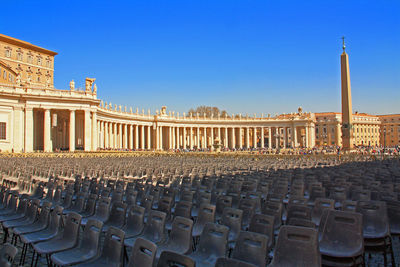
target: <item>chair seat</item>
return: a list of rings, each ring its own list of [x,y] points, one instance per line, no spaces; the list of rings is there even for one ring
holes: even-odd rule
[[[345,258],[358,257],[356,256],[362,255],[363,251],[363,246],[355,247],[348,246],[348,244],[341,242],[339,242],[335,243],[335,246],[325,246],[324,242],[323,241],[319,243],[319,248],[321,255],[324,255],[332,257]]]
[[[38,254],[46,254],[53,253],[69,249],[75,246],[75,243],[69,242],[65,242],[65,240],[59,239],[57,240],[50,240],[45,242],[41,242],[33,245],[33,246],[35,250]]]
[[[113,266],[118,267],[120,266],[120,262],[115,262],[106,260],[102,258],[98,259],[93,261],[87,262],[80,264],[74,266],[76,267],[115,267]]]
[[[0,223],[7,221],[13,220],[17,220],[22,218],[26,215],[22,214],[16,214],[12,212],[12,213],[6,215],[0,216]]]
[[[68,250],[56,253],[52,255],[51,259],[54,264],[62,266],[76,264],[81,263],[92,260],[93,259],[98,255],[97,251],[93,251],[83,250],[79,248],[75,248],[75,249]]]
[[[35,232],[21,235],[20,238],[22,243],[23,242],[25,244],[35,243],[43,241],[46,241],[56,236],[58,234],[56,233],[51,233],[50,231],[44,230],[46,231]]]

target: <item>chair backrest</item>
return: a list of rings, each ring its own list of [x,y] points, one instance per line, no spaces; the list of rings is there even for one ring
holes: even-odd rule
[[[40,200],[38,199],[34,199],[32,200],[31,201],[29,205],[28,203],[27,211],[25,215],[25,217],[29,219],[32,222],[36,220],[38,213],[38,212],[40,205]]]
[[[69,242],[76,244],[78,240],[79,229],[82,217],[82,216],[77,213],[73,212],[72,212],[70,213],[69,213],[66,219],[63,235],[62,239]]]
[[[9,196],[7,204],[7,210],[14,211],[16,210],[18,201],[18,193],[16,192],[11,192],[10,191]]]
[[[321,257],[318,248],[318,234],[316,230],[309,228],[285,225],[281,227],[278,235],[278,239],[275,248],[273,260],[271,266],[321,266]]]
[[[140,233],[141,233],[144,227],[145,208],[137,205],[132,205],[128,210],[127,218],[125,228],[127,232]]]
[[[229,208],[231,207],[226,207],[223,212],[221,219],[221,224],[228,226],[230,230],[229,229],[229,233],[228,240],[231,241],[236,240],[241,230],[243,211],[239,209]]]
[[[159,242],[164,239],[165,231],[166,213],[160,211],[152,210],[151,210],[143,233],[144,237],[156,243]]]
[[[87,199],[85,208],[84,212],[91,215],[94,214],[96,208],[96,204],[98,196],[94,194],[90,194],[88,199]]]
[[[73,196],[73,192],[67,191],[64,198],[62,205],[66,208],[70,207],[72,203]]]
[[[117,223],[122,226],[123,225],[124,225],[126,214],[127,205],[124,203],[120,202],[116,202],[112,204],[111,212],[110,213],[109,219],[108,221],[113,223]]]
[[[192,206],[192,202],[185,201],[181,200],[176,205],[174,213],[175,216],[179,216],[187,218],[191,218]]]
[[[28,206],[28,200],[26,199],[20,199],[18,205],[18,207],[16,211],[17,214],[25,214],[26,211]]]
[[[44,226],[47,226],[49,221],[49,217],[51,212],[52,203],[50,202],[44,202],[42,205],[40,212],[38,216],[38,218],[37,223]]]
[[[256,207],[256,203],[255,199],[244,198],[240,200],[238,208],[243,211],[242,225],[245,226],[246,226],[249,224],[252,217],[255,212]]]
[[[167,218],[169,218],[171,214],[172,204],[172,198],[167,196],[165,196],[161,198],[158,203],[158,207],[157,210],[164,212],[167,214]]]
[[[315,204],[312,211],[312,218],[313,222],[319,225],[320,220],[322,215],[323,210],[328,209],[334,209],[335,200],[331,199],[322,198],[318,198],[315,200]]]
[[[216,204],[216,214],[219,216],[221,216],[223,212],[226,207],[232,207],[232,197],[230,196],[222,195],[218,197]]]
[[[104,243],[101,255],[101,258],[105,261],[115,263],[121,263],[118,265],[121,265],[122,259],[122,255],[124,243],[124,232],[120,229],[111,226],[107,231],[105,237]]]
[[[57,186],[57,187],[54,193],[52,201],[54,202],[58,202],[56,203],[60,202],[62,195],[62,188],[61,186]]]
[[[154,200],[154,196],[150,195],[148,195],[144,197],[141,202],[141,206],[145,208],[145,214],[148,214],[149,212],[152,208]]]
[[[96,254],[99,252],[99,248],[100,240],[103,224],[104,223],[98,220],[89,219],[84,229],[82,239],[80,246],[80,248],[88,254],[91,252],[95,252]]]
[[[400,235],[400,201],[390,201],[388,202],[387,203],[387,210],[389,223],[391,231],[391,233],[395,234]]]
[[[311,220],[311,213],[312,209],[309,207],[303,204],[291,204],[288,206],[287,217],[287,221],[288,221],[292,218],[296,218],[308,220]]]
[[[267,251],[268,241],[268,237],[265,235],[257,233],[245,231],[241,231],[237,240],[233,251],[232,258],[238,259],[243,261],[252,263],[258,266],[266,266],[266,258],[265,256]]]
[[[3,245],[3,246],[0,250],[0,266],[5,267],[11,267],[13,263],[15,257],[18,252],[18,249],[12,245],[8,243],[7,243]]]
[[[227,226],[211,223],[207,223],[204,228],[200,238],[198,249],[197,249],[199,253],[208,256],[213,256],[216,258],[225,257],[226,250],[229,230]]]
[[[98,203],[95,214],[96,217],[106,220],[109,218],[110,210],[110,205],[111,203],[110,198],[106,197],[101,197],[98,201]]]
[[[128,207],[136,204],[136,201],[138,192],[136,191],[129,191],[128,193],[127,191],[125,202],[128,206]]]
[[[112,204],[118,202],[122,202],[123,198],[123,191],[116,191],[116,190],[112,193],[111,202]]]
[[[337,255],[341,253],[348,255],[348,251],[358,251],[362,253],[364,245],[363,232],[363,226],[362,224],[363,218],[362,214],[354,212],[349,212],[333,210],[324,210],[319,228],[319,243],[321,251],[330,252]]]
[[[50,213],[48,227],[48,229],[50,233],[54,234],[58,233],[61,228],[62,224],[62,218],[63,208],[60,206],[56,206]]]
[[[363,215],[363,234],[364,238],[381,238],[385,237],[389,235],[389,222],[387,214],[387,207],[385,202],[381,201],[358,201],[356,211]]]
[[[250,223],[249,227],[249,231],[259,233],[267,236],[268,238],[268,248],[269,248],[273,245],[274,241],[274,220],[275,220],[274,216],[267,215],[263,214],[254,214]]]
[[[172,223],[172,230],[171,230],[168,242],[168,246],[173,249],[175,249],[181,252],[182,253],[186,253],[190,251],[192,244],[192,235],[193,221],[190,219],[182,217],[177,216]]]
[[[136,239],[130,256],[129,261],[128,267],[136,267],[149,266],[153,266],[154,260],[156,255],[157,245],[150,241],[139,237],[139,238]]]
[[[215,214],[216,206],[209,204],[202,204],[199,209],[199,211],[197,219],[196,224],[199,224],[204,225],[209,222],[213,223],[215,218]]]
[[[157,266],[158,267],[178,267],[176,266],[183,267],[196,267],[195,263],[192,259],[187,256],[176,253],[169,251],[163,251],[160,256]]]

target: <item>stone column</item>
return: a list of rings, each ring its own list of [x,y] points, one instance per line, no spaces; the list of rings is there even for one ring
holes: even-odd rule
[[[268,127],[268,137],[269,135],[268,144],[268,148],[271,149],[272,147],[272,127]]]
[[[186,127],[184,127],[182,128],[183,132],[183,136],[182,134],[183,143],[182,141],[183,145],[183,149],[186,149]]]
[[[91,123],[90,112],[89,110],[85,110],[84,113],[84,136],[85,134],[84,141],[84,150],[86,151],[90,151],[91,149]]]
[[[50,152],[52,151],[51,136],[51,124],[50,111],[49,109],[45,109],[44,112],[44,128],[43,132],[44,138],[44,151],[46,152]]]
[[[159,126],[159,137],[160,149],[163,150],[163,127],[161,126]]]
[[[118,123],[118,132],[117,147],[118,149],[122,148],[122,124],[120,123]]]
[[[210,143],[211,150],[213,150],[214,140],[214,129],[212,126],[210,130],[211,132],[210,131],[211,135],[211,142],[210,140],[211,144]]]
[[[280,142],[279,138],[280,140],[279,131],[279,127],[275,127],[276,141],[275,148],[279,148],[280,146]]]
[[[172,139],[173,141],[172,132],[172,128],[170,125],[168,128],[168,141],[169,139],[168,144],[169,142],[168,146],[170,150],[171,149],[173,148],[172,143],[173,143]]]
[[[140,145],[141,143],[141,149],[143,149],[144,151],[145,147],[145,134],[144,127],[146,126],[142,125],[141,126],[141,140]]]
[[[138,130],[139,125],[137,123],[135,126],[135,149],[138,150],[139,148],[139,128]]]
[[[197,133],[196,131],[197,139],[197,149],[201,148],[200,147],[200,129],[201,128],[197,127]]]
[[[193,127],[190,127],[190,138],[189,136],[190,140],[190,149],[193,149],[194,145],[193,138]]]
[[[69,151],[73,152],[74,150],[75,152],[75,110],[70,110],[70,114],[69,135]]]
[[[98,147],[98,135],[97,118],[97,114],[98,113],[94,112],[92,114],[92,135],[92,151],[96,151]]]
[[[298,145],[297,140],[297,127],[295,126],[293,126],[293,134],[292,132],[293,140],[293,146],[295,149]]]
[[[33,146],[34,130],[33,126],[34,116],[33,109],[31,108],[25,108],[25,134],[24,138],[25,140],[25,144],[24,151],[27,152],[33,152]]]
[[[124,134],[123,137],[123,148],[126,149],[128,148],[128,128],[127,124],[124,124],[123,129]]]
[[[307,124],[305,127],[305,137],[306,145],[305,143],[306,148],[309,148],[309,128]]]
[[[104,148],[108,148],[109,144],[108,146],[108,140],[109,142],[108,137],[109,136],[108,129],[108,122],[103,121],[105,122],[103,122],[104,126]]]
[[[130,124],[128,127],[129,137],[129,142],[128,147],[129,149],[133,149],[133,125]]]
[[[264,136],[264,127],[261,127],[260,132],[261,146],[261,148],[264,148],[265,146],[264,141],[265,143]]]
[[[257,129],[255,126],[253,129],[253,148],[257,148]]]
[[[313,123],[310,127],[311,135],[311,148],[315,147],[315,126]]]
[[[233,126],[232,131],[232,138],[231,136],[232,142],[231,141],[232,146],[232,149],[236,148],[236,138],[235,133],[235,129]]]
[[[226,126],[224,129],[224,144],[225,148],[228,148],[228,143],[229,145],[228,138],[228,129]]]
[[[286,143],[287,139],[286,141],[287,133],[287,128],[285,127],[283,127],[283,148],[286,149]]]
[[[118,139],[117,127],[117,123],[113,123],[113,147],[115,150],[118,146],[118,142],[116,141],[118,141],[117,137]]]
[[[175,127],[171,127],[172,137],[172,148],[175,149],[176,149],[176,142],[175,131]]]
[[[246,134],[246,144],[245,148],[248,149],[250,148],[249,141],[250,143],[250,135],[249,131],[250,133],[250,128],[248,127],[245,128]]]
[[[149,126],[151,125],[147,126],[147,149],[150,150],[151,148],[151,126]]]

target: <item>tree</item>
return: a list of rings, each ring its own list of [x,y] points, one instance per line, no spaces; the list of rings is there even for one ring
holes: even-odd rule
[[[217,107],[201,106],[198,107],[194,109],[192,107],[188,112],[188,116],[192,115],[193,117],[197,116],[197,112],[198,113],[200,117],[204,117],[204,113],[206,117],[211,117],[211,115],[214,117],[218,117],[219,114],[221,117],[225,117],[225,114],[228,118],[229,117],[227,111],[225,110],[219,111],[221,110]]]

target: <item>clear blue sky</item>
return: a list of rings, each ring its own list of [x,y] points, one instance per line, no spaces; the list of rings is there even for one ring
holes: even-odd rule
[[[313,1],[193,0],[93,1],[3,1],[1,5],[0,32],[58,52],[55,62],[55,86],[60,89],[66,89],[70,80],[74,79],[77,85],[83,87],[85,77],[95,77],[100,98],[113,103],[153,110],[167,104],[169,110],[184,112],[199,105],[217,106],[231,113],[287,113],[295,111],[300,104],[305,111],[340,111],[340,71],[341,35],[346,36],[350,65],[354,111],[378,114],[400,112],[400,1],[362,1],[322,0]]]

